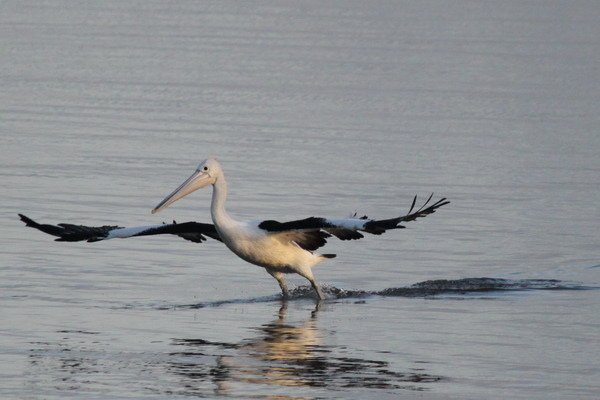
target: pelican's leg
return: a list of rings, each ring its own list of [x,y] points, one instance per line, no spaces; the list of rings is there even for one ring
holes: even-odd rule
[[[321,288],[316,281],[313,274],[311,269],[310,268],[303,268],[299,271],[296,272],[308,280],[315,291],[319,300],[323,300],[327,299]]]
[[[276,279],[281,289],[282,293],[284,299],[288,299],[290,297],[288,288],[284,278],[284,274],[283,272],[270,269],[267,269],[267,272]]]
[[[314,278],[308,280],[310,281],[310,282],[317,295],[319,301],[327,299],[321,288],[317,283]]]

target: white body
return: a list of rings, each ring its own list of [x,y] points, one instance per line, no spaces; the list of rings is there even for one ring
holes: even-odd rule
[[[215,225],[225,245],[238,256],[248,262],[265,268],[283,272],[299,272],[305,268],[310,268],[325,259],[318,254],[306,250],[297,245],[285,233],[269,234],[257,227],[260,221],[253,221],[243,222],[233,221],[230,225],[223,226]]]

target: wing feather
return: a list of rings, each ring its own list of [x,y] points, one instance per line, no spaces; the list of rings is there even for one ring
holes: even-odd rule
[[[364,237],[361,233],[355,230],[350,229],[338,228],[324,228],[325,231],[336,237],[341,240],[355,240],[360,239]]]
[[[131,227],[123,227],[114,225],[94,226],[77,225],[64,223],[60,223],[56,225],[44,224],[40,224],[22,214],[19,214],[20,219],[28,226],[39,230],[50,235],[57,237],[56,241],[67,241],[71,242],[80,241],[85,241],[92,242],[115,238],[124,238],[153,235],[166,234],[172,234],[193,242],[199,243],[207,240],[206,237],[210,237],[221,242],[219,235],[214,226],[215,225],[196,222],[177,223],[145,226]]]
[[[400,222],[408,222],[432,214],[439,208],[450,203],[445,197],[430,205],[429,204],[433,196],[433,192],[422,206],[413,212],[417,201],[417,196],[415,196],[407,214],[399,217],[380,220],[370,219],[366,216],[356,217],[356,212],[352,218],[340,219],[334,219],[319,217],[311,217],[304,219],[282,222],[271,220],[262,221],[257,227],[272,234],[278,234],[284,232],[294,232],[295,242],[303,248],[311,251],[326,244],[326,239],[332,235],[341,240],[354,240],[364,238],[362,232],[379,235],[389,230],[406,228]]]
[[[292,230],[274,233],[273,233],[278,239],[284,242],[293,242],[300,247],[308,251],[313,251],[323,246],[327,243],[327,238],[331,237],[330,233],[320,230],[313,230],[297,231]]]

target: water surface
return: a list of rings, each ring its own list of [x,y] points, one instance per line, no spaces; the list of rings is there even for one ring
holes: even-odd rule
[[[594,1],[418,2],[116,2],[5,2],[0,4],[0,175],[3,191],[0,276],[0,397],[17,399],[215,397],[256,398],[593,399],[600,389],[599,308],[600,154],[599,115],[600,7]],[[432,191],[453,203],[401,230],[352,242],[329,241],[327,252],[339,255],[314,270],[332,298],[317,306],[300,278],[290,277],[295,298],[282,303],[275,280],[260,269],[242,262],[213,240],[198,245],[171,236],[90,243],[56,243],[42,233],[23,227],[16,214],[20,212],[42,222],[134,225],[172,221],[209,221],[210,190],[192,195],[156,216],[148,211],[190,173],[202,158],[219,155],[230,185],[229,211],[239,218],[295,219],[311,216],[346,216],[354,212],[381,219],[405,213],[416,193],[424,200]]]

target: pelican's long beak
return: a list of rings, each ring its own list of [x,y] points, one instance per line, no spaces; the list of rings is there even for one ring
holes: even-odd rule
[[[196,190],[211,184],[211,176],[207,173],[197,169],[188,179],[184,181],[181,185],[158,204],[151,212],[153,214],[167,207],[171,204]]]

